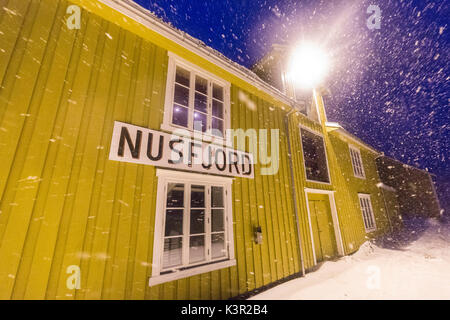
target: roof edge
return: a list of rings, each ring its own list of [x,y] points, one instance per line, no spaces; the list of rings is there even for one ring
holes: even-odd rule
[[[166,38],[185,48],[193,53],[233,75],[248,83],[257,89],[263,91],[271,96],[275,99],[289,106],[293,105],[294,101],[276,88],[265,82],[261,79],[252,71],[226,57],[216,50],[208,46],[200,40],[195,38],[183,31],[179,30],[158,18],[155,14],[136,3],[130,0],[96,0],[99,2],[126,16],[147,28],[148,28]]]
[[[359,138],[349,132],[337,122],[327,122],[326,121],[325,126],[330,128],[334,128],[340,133],[357,143],[363,146],[374,153],[381,155],[382,153],[363,141]]]

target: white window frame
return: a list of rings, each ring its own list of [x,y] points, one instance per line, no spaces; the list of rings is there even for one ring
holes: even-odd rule
[[[328,159],[326,146],[324,136],[323,134],[317,131],[315,131],[309,128],[299,124],[300,143],[302,151],[303,162],[305,178],[307,182],[319,183],[320,184],[331,185],[332,183],[331,176]],[[303,145],[302,137],[302,133],[301,131],[302,129],[307,131],[313,134],[321,137],[324,148],[325,157],[329,182],[325,182],[314,180],[308,179],[307,175],[306,164]]]
[[[232,207],[232,198],[231,189],[233,178],[191,173],[179,171],[161,169],[157,169],[158,188],[157,189],[157,203],[155,217],[155,226],[152,267],[152,275],[149,281],[150,286],[220,269],[236,265],[234,250]],[[192,184],[212,186],[223,186],[225,191],[225,197],[224,202],[225,208],[224,212],[225,224],[225,244],[228,250],[228,257],[221,257],[213,260],[180,266],[163,270],[162,266],[162,262],[164,250],[164,232],[166,197],[166,188],[169,183],[177,183]],[[185,216],[183,220],[184,230],[188,228],[188,219],[190,212],[190,203],[187,203],[188,195],[185,188]],[[183,246],[184,250],[189,250],[188,242],[186,242],[190,235],[184,233]],[[206,215],[210,210],[210,196],[206,196]],[[205,243],[210,238],[206,236]],[[164,273],[167,271],[173,271],[169,273]],[[178,269],[189,267],[183,270]],[[207,257],[210,257],[211,251]]]
[[[366,178],[365,173],[364,166],[360,150],[358,147],[349,144],[349,152],[353,170],[354,176],[358,178],[364,179]],[[360,165],[357,164],[358,160],[360,164]]]
[[[361,211],[364,224],[364,226],[366,233],[372,232],[376,230],[377,230],[376,222],[372,205],[371,200],[371,196],[368,194],[359,193],[358,196],[360,209]],[[363,203],[365,199],[367,205],[363,206]],[[367,218],[371,219],[373,221],[367,221]]]
[[[184,130],[201,135],[207,140],[213,140],[220,143],[226,143],[226,130],[231,128],[230,107],[230,100],[231,84],[228,82],[206,71],[171,52],[168,52],[169,61],[168,62],[168,70],[166,84],[166,88],[164,112],[163,122],[160,129],[171,132],[175,130]],[[212,125],[212,107],[211,86],[208,84],[208,99],[207,106],[208,110],[207,131],[203,133],[204,132],[195,131],[190,127],[192,122],[193,109],[195,97],[195,76],[197,75],[208,80],[209,84],[213,82],[223,87],[224,89],[224,110],[223,137],[220,137],[210,134]],[[189,106],[188,124],[188,128],[176,125],[172,123],[172,118],[174,97],[176,70],[177,66],[178,66],[190,72]]]

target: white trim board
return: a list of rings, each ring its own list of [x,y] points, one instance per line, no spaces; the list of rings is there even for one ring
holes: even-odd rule
[[[364,165],[361,153],[360,148],[353,144],[349,143],[347,143],[349,150],[350,159],[353,171],[353,175],[356,179],[357,178],[365,180],[366,179],[365,168],[364,170]],[[354,160],[352,156],[352,151],[357,154],[356,155],[361,165],[361,171],[362,175],[357,175],[355,164],[353,160]]]
[[[153,249],[152,270],[152,274],[149,280],[149,287],[166,282],[184,278],[232,266],[236,264],[234,248],[233,218],[232,213],[232,193],[231,189],[233,178],[223,177],[161,169],[157,169],[156,174],[158,179],[157,186],[157,200],[155,212],[155,227]],[[167,274],[162,274],[162,263],[164,236],[164,231],[165,199],[166,195],[165,188],[168,182],[180,182],[190,181],[193,183],[199,183],[224,185],[225,191],[225,201],[226,203],[224,216],[227,229],[225,229],[225,240],[228,250],[228,256],[221,259],[215,259],[199,263],[198,266],[193,265],[182,267],[187,269],[175,271]],[[184,200],[187,204],[188,196],[186,191]],[[208,209],[208,195],[206,199]],[[186,210],[190,210],[188,206]]]

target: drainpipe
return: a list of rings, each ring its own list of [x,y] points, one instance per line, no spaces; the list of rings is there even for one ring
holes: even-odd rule
[[[297,196],[294,177],[293,165],[291,145],[289,131],[289,117],[292,113],[296,112],[295,108],[292,106],[290,111],[285,115],[285,129],[287,138],[288,150],[288,155],[290,171],[291,189],[294,208],[296,220],[297,228],[297,232],[299,243],[300,260],[301,264],[302,272],[302,276],[305,276],[305,271],[303,253],[301,237],[299,217],[297,206]]]

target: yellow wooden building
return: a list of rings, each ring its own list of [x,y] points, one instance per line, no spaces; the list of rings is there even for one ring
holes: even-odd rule
[[[336,124],[328,122],[320,91],[315,91],[311,106],[303,110],[289,93],[273,87],[248,70],[230,61],[192,37],[165,24],[132,1],[100,0],[0,0],[0,206],[0,299],[225,299],[238,296],[283,279],[311,271],[319,262],[355,252],[367,239],[393,230],[393,220],[397,220],[395,190],[382,184],[378,176],[375,159],[381,154]],[[167,155],[168,149],[182,157],[182,150],[175,147],[196,131],[203,135],[189,138],[187,151],[191,160],[205,150],[215,157],[214,163],[177,163]],[[244,134],[231,142],[221,136],[228,128]],[[231,162],[222,165],[220,157]]]

